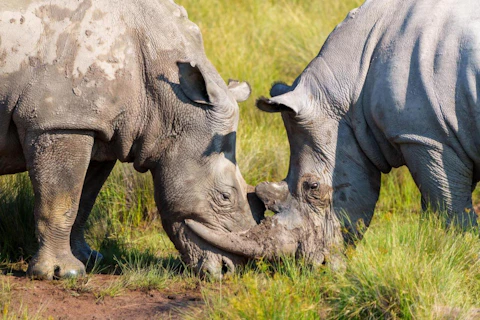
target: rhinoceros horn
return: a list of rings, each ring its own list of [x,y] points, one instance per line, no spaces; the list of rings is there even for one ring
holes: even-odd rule
[[[299,243],[300,229],[303,223],[303,219],[298,215],[296,211],[290,211],[288,214],[282,213],[266,218],[259,224],[246,231],[239,233],[222,233],[211,229],[198,222],[191,220],[185,220],[186,225],[199,236],[211,244],[225,251],[251,258],[270,257],[296,253]],[[265,203],[267,209],[278,212],[285,208],[288,202],[288,187],[285,181],[278,183],[263,183],[256,187],[256,195]]]
[[[298,243],[294,232],[289,232],[287,225],[282,217],[278,216],[268,217],[262,221],[259,225],[253,227],[247,231],[242,233],[223,233],[209,228],[198,222],[191,220],[185,220],[186,225],[194,232],[203,239],[221,250],[254,259],[263,257],[270,258],[283,255],[293,254],[297,251]]]

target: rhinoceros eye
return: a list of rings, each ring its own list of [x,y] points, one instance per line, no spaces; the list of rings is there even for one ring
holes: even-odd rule
[[[231,196],[229,193],[223,192],[220,194],[221,200],[225,201],[229,201]]]
[[[215,193],[212,198],[216,205],[222,207],[230,207],[236,204],[236,196],[234,190],[230,191],[224,190],[226,189],[220,190],[217,189]]]
[[[315,190],[319,188],[319,183],[317,182],[313,182],[312,184],[311,182],[309,186],[311,190]]]

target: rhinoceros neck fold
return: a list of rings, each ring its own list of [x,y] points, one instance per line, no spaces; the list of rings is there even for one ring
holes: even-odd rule
[[[390,17],[380,14],[381,10],[375,10],[372,6],[377,6],[385,4],[367,3],[359,8],[352,10],[342,23],[338,25],[325,42],[317,57],[310,63],[300,77],[307,80],[302,82],[313,85],[310,91],[317,99],[322,99],[321,104],[325,105],[329,110],[324,110],[334,118],[340,119],[359,98],[367,75],[372,57],[377,44],[382,35],[383,25]]]
[[[394,7],[403,5],[398,1],[367,1],[364,5],[351,11],[342,23],[337,26],[326,41],[317,57],[312,61],[302,74],[299,81],[316,100],[317,111],[339,123],[344,122],[353,128],[354,134],[351,138],[356,139],[364,153],[377,169],[383,172],[389,172],[392,166],[399,166],[396,162],[391,160],[396,157],[385,158],[383,146],[386,146],[390,154],[397,154],[389,147],[385,139],[371,134],[370,122],[365,118],[363,100],[366,81],[379,44],[384,36],[387,23],[393,19],[392,14],[396,11]],[[382,7],[391,6],[389,11]]]

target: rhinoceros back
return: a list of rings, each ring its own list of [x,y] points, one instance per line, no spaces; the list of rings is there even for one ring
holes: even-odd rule
[[[478,99],[480,73],[480,12],[478,8],[478,1],[428,0],[419,1],[395,1],[391,13],[387,4],[373,1],[384,8],[386,17],[380,24],[382,29],[378,34],[363,88],[363,94],[360,101],[365,119],[388,162],[394,166],[402,165],[394,160],[399,158],[395,151],[395,147],[402,143],[421,143],[436,148],[442,145],[451,147],[465,161],[472,160],[480,166],[480,103]]]

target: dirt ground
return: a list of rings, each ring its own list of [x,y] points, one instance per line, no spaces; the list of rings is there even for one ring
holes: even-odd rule
[[[0,285],[3,285],[3,301],[10,301],[2,311],[5,318],[9,319],[11,314],[23,317],[25,309],[29,319],[35,318],[42,319],[158,319],[183,319],[186,313],[193,315],[200,310],[203,303],[199,290],[190,290],[170,288],[164,291],[137,291],[125,289],[117,297],[103,296],[99,293],[102,288],[107,288],[109,284],[114,282],[116,275],[90,275],[86,284],[71,286],[60,281],[37,281],[28,279],[24,274],[0,275]]]

